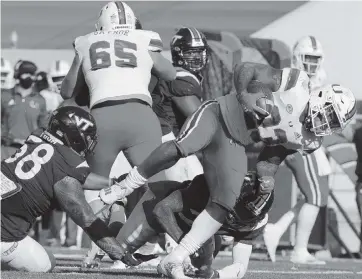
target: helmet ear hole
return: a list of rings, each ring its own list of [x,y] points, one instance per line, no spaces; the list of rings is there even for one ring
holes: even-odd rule
[[[320,91],[318,97],[322,97],[322,91]]]

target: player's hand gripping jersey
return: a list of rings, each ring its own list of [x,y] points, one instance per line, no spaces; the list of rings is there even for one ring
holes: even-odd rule
[[[148,51],[161,52],[163,46],[159,34],[151,31],[139,30],[124,30],[120,29],[109,31],[97,31],[77,38],[74,43],[75,50],[79,56],[82,62],[82,68],[90,94],[90,105],[91,109],[97,103],[108,100],[118,100],[134,98],[140,99],[152,105],[152,100],[148,88],[151,77],[151,70],[153,66],[153,61]]]
[[[24,145],[12,156],[6,159],[1,162],[1,241],[17,241],[23,239],[27,234],[31,228],[36,218],[42,215],[51,208],[54,203],[54,191],[53,186],[59,181],[68,176],[77,179],[82,185],[90,172],[90,170],[85,160],[46,131],[38,130],[28,137]]]
[[[323,137],[318,137],[312,132],[307,130],[304,125],[305,116],[308,111],[308,102],[310,97],[309,84],[309,80],[308,76],[305,72],[294,69],[284,69],[282,75],[283,75],[280,88],[277,92],[273,92],[273,96],[274,102],[269,102],[272,107],[270,115],[264,119],[262,123],[258,128],[260,138],[268,145],[282,145],[288,149],[303,151],[311,151],[320,147]]]

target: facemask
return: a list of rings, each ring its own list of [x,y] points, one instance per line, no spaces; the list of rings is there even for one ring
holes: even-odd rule
[[[32,85],[34,81],[33,81],[32,77],[21,78],[20,76],[19,80],[19,84],[22,88],[27,89],[29,89]]]

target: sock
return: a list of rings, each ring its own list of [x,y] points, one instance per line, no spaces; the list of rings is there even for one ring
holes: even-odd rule
[[[311,233],[319,212],[320,208],[314,205],[309,204],[305,203],[302,207],[298,216],[296,232],[296,240],[294,250],[297,251],[307,251],[307,247]]]
[[[170,256],[176,260],[183,262],[185,258],[193,254],[211,237],[219,230],[222,225],[223,224],[212,218],[206,210],[203,210],[198,216],[193,223],[192,227],[189,233],[182,239],[180,243],[173,251]]]
[[[300,202],[296,204],[293,208],[284,214],[275,224],[277,231],[278,229],[279,234],[279,238],[285,233],[289,226],[293,223],[301,208],[304,203],[304,201],[300,201]]]

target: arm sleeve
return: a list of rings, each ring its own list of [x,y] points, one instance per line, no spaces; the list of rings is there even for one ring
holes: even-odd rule
[[[150,31],[143,31],[149,38],[150,39],[148,49],[150,51],[157,52],[161,52],[163,49],[163,43],[158,33]]]

